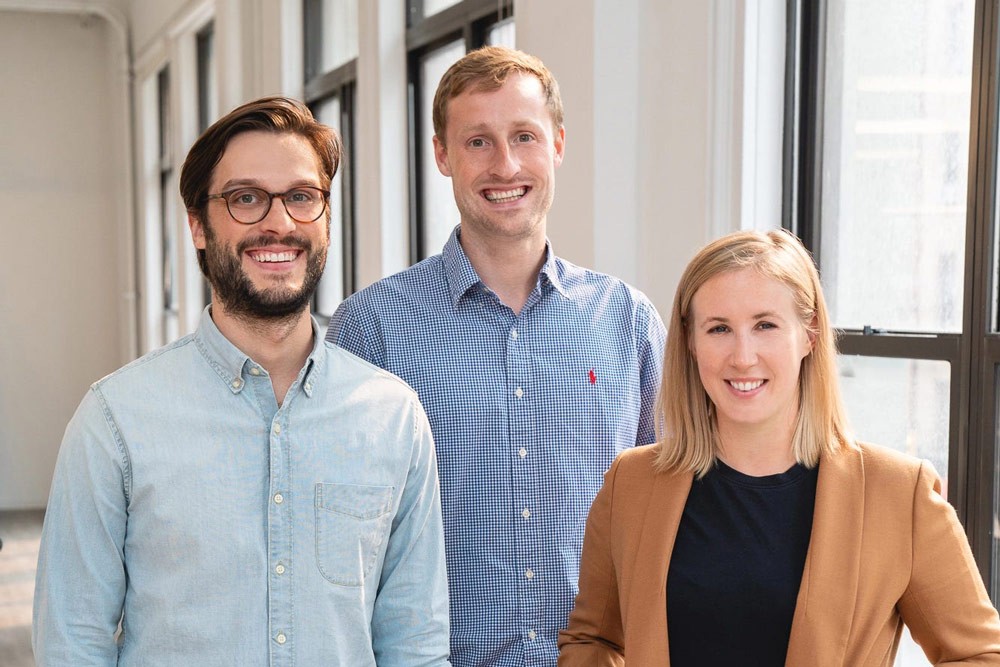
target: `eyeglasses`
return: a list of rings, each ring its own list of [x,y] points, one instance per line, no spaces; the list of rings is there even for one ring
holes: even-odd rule
[[[280,198],[289,216],[294,220],[301,223],[307,223],[315,221],[321,217],[326,208],[330,193],[319,188],[308,186],[300,186],[281,193],[271,193],[261,188],[245,187],[207,196],[207,199],[224,199],[232,219],[242,224],[254,224],[264,219],[270,211],[274,198]]]

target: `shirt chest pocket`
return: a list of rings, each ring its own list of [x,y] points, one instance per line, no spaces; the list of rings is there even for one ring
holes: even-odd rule
[[[317,566],[322,576],[333,584],[356,587],[363,585],[366,578],[370,575],[384,548],[390,528],[394,489],[389,486],[364,486],[360,485],[317,483],[315,487],[315,530]]]

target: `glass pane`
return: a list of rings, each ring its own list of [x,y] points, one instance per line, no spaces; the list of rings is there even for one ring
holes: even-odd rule
[[[486,40],[488,45],[506,46],[511,48],[515,48],[515,24],[512,17],[491,25],[488,31]]]
[[[423,14],[425,18],[433,15],[443,10],[460,3],[463,0],[424,0],[423,5]]]
[[[322,7],[321,11],[322,21],[321,58],[320,67],[321,71],[330,71],[350,61],[358,56],[358,0],[322,0]]]
[[[822,234],[819,257],[836,327],[860,328],[866,325],[893,330],[961,332],[966,198],[974,7],[974,0],[885,0],[834,0],[829,2],[823,120]]]
[[[423,245],[425,257],[439,253],[443,247],[453,228],[459,223],[460,217],[455,203],[450,180],[441,174],[436,164],[432,139],[434,134],[432,118],[433,97],[440,79],[448,68],[465,54],[464,41],[458,40],[426,55],[420,62],[421,126],[422,154],[420,158],[420,167],[423,178],[422,195]]]
[[[859,440],[880,444],[931,461],[942,480],[942,492],[947,496],[950,383],[950,363],[943,361],[883,358],[841,355],[838,359],[842,391],[849,419],[855,435]],[[921,667],[930,664],[919,646],[913,641],[908,630],[904,628],[895,662],[895,667]]]
[[[330,208],[331,212],[330,239],[326,267],[316,293],[316,313],[326,317],[331,316],[344,297],[343,264],[343,181],[341,167],[331,185]],[[314,110],[315,117],[322,123],[341,132],[341,106],[339,97],[331,97],[317,104]]]
[[[943,491],[947,494],[950,387],[950,362],[944,361],[886,358],[841,355],[838,360],[842,390],[849,420],[855,436],[860,440],[886,446],[931,462],[943,482]]]

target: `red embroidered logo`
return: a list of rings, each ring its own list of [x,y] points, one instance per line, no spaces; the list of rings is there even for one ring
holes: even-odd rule
[[[596,384],[597,378],[594,370],[590,368],[588,375],[590,384]]]

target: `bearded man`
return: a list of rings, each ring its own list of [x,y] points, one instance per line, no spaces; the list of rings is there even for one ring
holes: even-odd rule
[[[182,169],[180,188],[200,266],[214,290],[197,331],[128,365],[91,386],[67,429],[58,459],[44,525],[36,585],[33,643],[38,665],[447,665],[448,607],[443,538],[434,449],[429,426],[415,393],[396,377],[326,343],[308,307],[324,267],[329,239],[329,188],[340,159],[340,140],[299,102],[274,96],[241,106],[210,127],[193,146]]]

